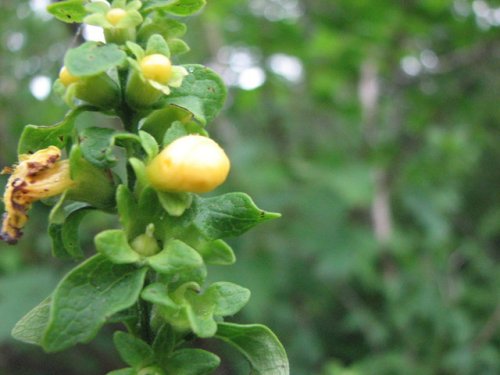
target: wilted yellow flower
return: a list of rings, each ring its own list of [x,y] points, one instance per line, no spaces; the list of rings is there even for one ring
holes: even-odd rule
[[[3,198],[5,209],[0,235],[1,239],[11,244],[15,244],[22,234],[22,230],[28,219],[27,213],[34,201],[61,194],[74,184],[70,177],[70,168],[68,160],[60,161],[61,155],[61,150],[54,145],[30,155],[19,155],[19,164],[11,168],[4,168],[1,174],[11,174],[8,180]]]

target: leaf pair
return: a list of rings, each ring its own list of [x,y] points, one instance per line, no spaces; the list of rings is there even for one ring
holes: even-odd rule
[[[114,336],[114,343],[123,361],[132,367],[111,372],[107,375],[118,375],[143,373],[162,375],[202,375],[209,374],[221,364],[219,357],[205,350],[188,348],[173,350],[173,340],[175,340],[175,334],[166,324],[159,331],[152,345],[152,347],[142,340],[130,334],[123,332],[116,332]]]
[[[217,320],[222,317],[236,314],[248,301],[250,297],[250,290],[232,283],[226,282],[217,282],[212,284],[201,294],[199,285],[193,282],[187,282],[171,292],[164,284],[156,283],[147,286],[141,294],[142,298],[158,306],[159,312],[164,319],[177,329],[181,331],[191,330],[199,337],[213,337],[217,330]]]
[[[108,230],[100,233],[95,237],[95,243],[98,252],[102,254],[111,262],[115,264],[135,264],[138,266],[147,265],[163,276],[164,280],[191,280],[191,277],[196,276],[196,280],[202,281],[206,274],[206,269],[201,255],[195,250],[186,244],[179,240],[170,240],[159,253],[145,257],[141,255],[131,247],[128,241],[126,233],[122,230]]]
[[[198,349],[180,349],[173,351],[174,332],[165,324],[159,331],[153,343],[152,347],[143,341],[123,332],[117,332],[114,337],[115,344],[123,360],[132,367],[111,372],[107,375],[132,375],[137,374],[137,369],[146,366],[153,370],[157,369],[159,375],[209,375],[221,364],[219,357],[209,352]],[[228,344],[236,349],[246,358],[250,365],[252,375],[289,375],[289,366],[287,356],[283,347],[274,334],[266,327],[262,325],[244,325],[229,323],[218,323],[216,338]]]

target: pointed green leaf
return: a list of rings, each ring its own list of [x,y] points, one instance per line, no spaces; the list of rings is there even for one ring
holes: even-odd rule
[[[105,256],[113,263],[118,264],[126,264],[138,262],[141,258],[139,254],[133,250],[129,244],[125,231],[121,230],[106,230],[96,235],[94,239],[97,251]]]
[[[164,275],[172,277],[178,275],[180,279],[184,274],[189,274],[198,269],[204,268],[203,260],[198,252],[180,240],[171,240],[161,252],[153,256],[147,258],[147,263],[156,271]]]
[[[258,208],[249,196],[243,193],[230,193],[209,198],[198,197],[193,201],[192,208],[192,213],[196,214],[193,219],[194,225],[209,239],[218,239],[233,236],[238,236],[260,223],[276,218],[281,216],[276,213],[272,213],[264,211]]]
[[[219,323],[216,337],[236,348],[249,362],[252,369],[251,375],[289,375],[289,366],[286,353],[282,345],[272,331],[268,328],[262,325],[243,325],[227,323]]]
[[[192,193],[178,193],[162,192],[158,191],[158,195],[159,201],[162,206],[169,215],[174,216],[180,216],[188,209],[192,202]]]
[[[122,64],[126,61],[126,53],[120,49],[117,45],[111,44],[100,44],[96,42],[86,42],[76,48],[71,49],[66,53],[64,61],[66,67],[73,76],[80,77],[84,77],[96,75],[107,71],[107,70]]]
[[[220,358],[214,354],[204,350],[198,349],[182,349],[175,351],[167,361],[166,369],[169,374],[182,375],[206,375],[212,373],[220,364]]]
[[[165,103],[176,105],[191,112],[200,123],[205,124],[212,121],[223,107],[226,96],[226,89],[225,85],[219,76],[211,70],[201,65],[184,65],[189,74],[183,80],[181,87],[173,89],[170,95],[166,98]]]
[[[115,265],[101,255],[96,255],[75,268],[60,282],[53,295],[49,322],[42,341],[43,348],[48,352],[56,352],[67,348],[79,343],[84,343],[90,341],[110,316],[129,307],[137,301],[144,282],[146,268],[139,269],[128,265]]]
[[[114,333],[113,340],[115,345],[123,361],[134,368],[139,369],[152,364],[154,359],[154,354],[152,348],[144,341],[126,332],[119,331]]]
[[[233,250],[227,243],[222,240],[217,240],[215,241],[207,242],[207,243],[197,248],[197,249],[202,256],[204,260],[207,264],[220,265],[230,265],[236,262],[236,257]]]
[[[47,298],[29,312],[17,322],[12,331],[12,336],[16,339],[23,342],[31,344],[40,345],[40,343],[47,325],[49,318],[51,298]]]
[[[86,15],[87,13],[84,5],[86,1],[84,0],[67,0],[47,5],[47,11],[59,20],[68,23],[81,23]]]

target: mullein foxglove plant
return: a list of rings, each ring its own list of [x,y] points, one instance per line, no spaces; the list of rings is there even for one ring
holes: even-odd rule
[[[0,237],[12,245],[20,238],[32,203],[49,197],[55,203],[49,215],[49,232],[54,256],[81,262],[66,275],[51,294],[17,323],[12,332],[18,340],[41,346],[47,352],[57,352],[93,339],[103,324],[121,322],[124,328],[114,333],[114,343],[126,366],[108,374],[171,375],[200,375],[214,373],[222,360],[213,353],[196,347],[194,339],[215,338],[234,346],[249,362],[252,375],[288,375],[289,369],[285,351],[276,337],[267,327],[257,324],[238,324],[227,321],[249,301],[250,290],[230,282],[220,281],[208,284],[206,280],[210,265],[231,265],[237,259],[224,238],[240,235],[256,225],[280,215],[260,210],[245,193],[229,193],[207,197],[200,194],[212,191],[225,181],[230,169],[230,161],[223,149],[210,138],[206,128],[223,106],[227,89],[215,72],[199,64],[175,65],[172,61],[190,48],[180,38],[187,29],[180,19],[202,10],[206,0],[186,0],[102,1],[68,0],[49,5],[49,12],[62,21],[85,23],[103,28],[107,43],[87,42],[67,52],[55,88],[71,108],[63,120],[52,126],[26,126],[19,142],[19,159],[16,165],[4,168],[3,173],[10,174],[4,194],[4,209]],[[95,209],[118,215],[120,227],[103,229],[94,239],[96,254],[86,259],[78,241],[78,227],[82,218]],[[89,111],[117,117],[122,125],[119,130],[87,124],[82,127],[74,125],[78,116]]]

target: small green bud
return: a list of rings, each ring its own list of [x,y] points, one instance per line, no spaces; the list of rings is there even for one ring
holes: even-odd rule
[[[146,232],[140,235],[133,239],[131,243],[131,247],[139,254],[145,257],[154,255],[160,251],[160,248],[157,241],[154,236],[154,224],[149,224],[146,229]]]

